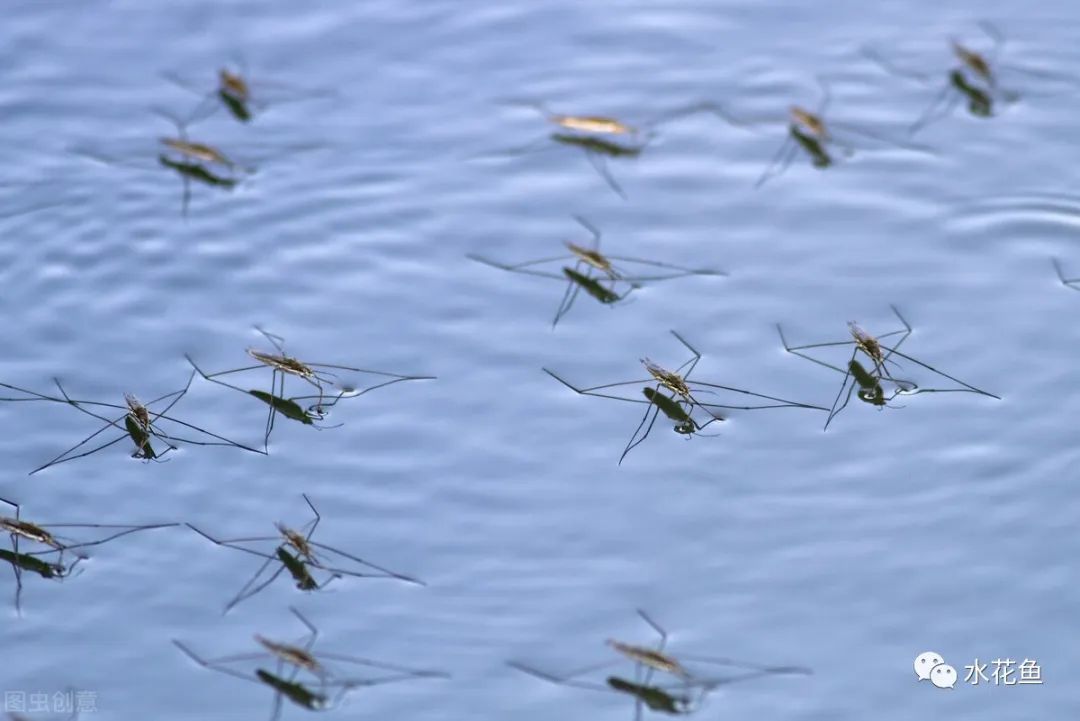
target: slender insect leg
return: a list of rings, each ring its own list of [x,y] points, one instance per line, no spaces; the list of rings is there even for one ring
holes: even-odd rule
[[[100,545],[124,536],[141,531],[163,528],[175,527],[182,524],[177,523],[166,523],[162,524],[154,524],[135,526],[123,526],[124,530],[119,531],[104,538],[93,541],[64,545],[60,550],[60,552]],[[119,527],[115,526],[96,524],[76,524],[96,528],[102,528]],[[67,525],[65,524],[51,524],[51,527],[57,527]]]
[[[538,259],[515,264],[508,264],[500,263],[476,254],[468,253],[466,257],[473,260],[498,269],[541,277],[559,279],[563,279],[565,275],[550,272],[531,270],[531,266],[556,262],[563,262],[575,257],[571,255],[564,255]]]
[[[995,65],[998,57],[1005,46],[1006,38],[997,26],[990,22],[985,20],[980,20],[977,24],[980,29],[990,38],[993,43],[993,47],[988,55],[987,61],[992,68]],[[995,85],[994,79],[991,77],[991,86]]]
[[[268,558],[259,568],[251,578],[241,589],[234,598],[227,603],[223,611],[223,615],[243,601],[257,594],[274,582],[279,575],[285,570],[284,564],[281,564],[276,571],[269,576],[264,582],[255,585],[259,578],[275,559]]]
[[[691,345],[680,334],[671,329],[671,334],[692,353],[693,358],[681,365],[676,371],[683,374],[685,380],[693,371],[701,357],[701,353]],[[682,370],[686,368],[685,372]]]
[[[567,284],[553,320],[552,327],[554,329],[559,321],[563,317],[568,313],[576,299],[578,294],[579,287],[574,280],[567,280]],[[579,260],[574,264],[574,272],[579,272],[583,262]],[[591,279],[591,269],[588,275]]]
[[[645,440],[651,432],[660,411],[660,406],[653,404],[649,404],[654,407],[647,408],[638,426],[620,457],[618,464],[620,465],[630,451]],[[648,419],[648,424],[643,434],[638,439],[638,435]],[[659,393],[660,384],[657,384],[654,392]],[[650,412],[652,417],[649,420]]]
[[[224,382],[216,379],[221,376],[262,369],[266,367],[264,364],[253,365],[209,374],[202,370],[194,361],[189,354],[185,354],[185,358],[192,366],[201,377],[208,381],[246,393],[248,390]]]
[[[851,388],[848,390],[847,397],[838,410],[837,406],[851,376],[850,367],[850,363],[854,361],[859,349],[857,347],[853,352],[849,365],[849,370],[845,373],[843,382],[839,391],[830,409],[828,418],[825,424],[824,430],[826,430],[834,417],[846,406],[855,387],[856,383],[852,380]]]
[[[1052,262],[1058,277],[1062,284],[1074,288],[1073,283],[1080,283],[1080,277],[1076,278],[1068,279],[1065,277],[1061,263],[1057,258],[1052,258]]]
[[[68,450],[44,464],[32,470],[28,475],[33,475],[52,466],[57,464],[74,460],[91,455],[97,452],[122,441],[129,437],[125,434],[85,452],[72,456],[66,455],[79,446],[74,447]]]
[[[17,563],[13,559],[11,564],[15,575],[16,585],[14,600],[14,605],[17,615],[21,616],[21,605],[22,577],[21,570]],[[15,545],[15,554],[18,555],[17,544],[17,539]]]
[[[542,368],[543,371],[579,395],[586,395],[623,401],[628,402],[650,404],[647,400],[635,398],[632,399],[608,394],[596,393],[595,391],[611,388],[633,385],[649,385],[656,381],[652,378],[612,383],[586,388],[578,388],[556,374],[552,371],[546,368]]]
[[[805,346],[790,346],[786,340],[784,333],[779,322],[776,326],[785,350],[789,353],[795,355],[819,365],[841,373],[845,373],[844,369],[825,362],[798,351]],[[848,345],[853,341],[843,341],[839,342],[822,344],[814,344],[807,347],[813,347],[843,345]]]
[[[303,492],[302,496],[314,515],[314,519],[310,528],[305,538],[310,541],[311,538],[321,520],[321,516],[307,494]]]
[[[585,156],[589,162],[597,172],[607,183],[612,190],[624,200],[627,200],[627,195],[611,173],[607,163],[604,157],[589,149],[584,149]]]
[[[789,132],[756,182],[754,187],[759,188],[763,185],[770,179],[782,173],[790,164],[794,156],[796,149],[794,142]]]
[[[173,644],[178,648],[190,659],[202,667],[208,669],[223,673],[247,680],[253,680],[249,674],[242,673],[226,666],[219,666],[214,662],[203,659],[199,656],[191,649],[180,641],[173,639]],[[220,659],[217,661],[224,661],[228,659]],[[234,657],[238,659],[242,657]]]
[[[612,666],[619,661],[609,661],[584,667],[559,676],[542,671],[518,662],[511,661],[506,664],[515,669],[534,677],[553,684],[586,689],[590,690],[609,691],[608,687],[593,683],[584,682],[575,680],[576,677],[589,672]]]
[[[931,122],[947,115],[952,110],[952,105],[949,101],[954,90],[951,84],[946,84],[920,116],[909,128],[909,136],[912,136]],[[942,107],[946,107],[945,112],[941,113],[936,112]]]
[[[593,250],[599,250],[601,239],[601,231],[582,216],[578,215],[574,215],[571,217],[576,221],[592,235]]]
[[[663,653],[668,639],[668,635],[665,629],[664,629],[642,609],[637,609],[639,616],[660,636],[660,640],[656,648],[657,653]],[[648,666],[643,681],[644,685],[648,686],[651,682],[654,669]],[[635,676],[637,676],[637,667],[635,670]],[[640,662],[635,666],[640,667]]]
[[[399,573],[365,560],[364,559],[318,542],[310,541],[313,547],[330,552],[379,572],[386,576],[421,586],[426,586],[424,582],[416,578]],[[368,574],[361,574],[340,569],[326,567],[320,563],[313,563],[312,565],[327,571],[359,577],[372,577]]]
[[[271,402],[265,426],[264,443],[264,451],[268,453],[268,446],[269,438],[273,428],[276,413],[276,409]],[[280,373],[281,378],[280,385],[280,390],[278,390],[278,383],[279,371],[276,369],[272,369],[272,381],[270,394],[272,398],[277,393],[279,397],[284,398],[284,374]]]
[[[290,606],[289,609],[298,620],[308,629],[309,633],[305,638],[307,639],[304,645],[305,650],[310,651],[314,644],[318,636],[318,630],[295,606]]]
[[[894,349],[892,350],[895,354],[928,370],[947,379],[959,384],[968,390],[979,394],[988,396],[1001,401],[1001,397],[980,389],[929,365],[925,363]],[[925,393],[931,389],[924,389]]]

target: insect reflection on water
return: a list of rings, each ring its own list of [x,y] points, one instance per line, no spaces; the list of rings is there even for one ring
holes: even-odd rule
[[[675,422],[674,431],[689,438],[715,422],[724,420],[715,409],[746,410],[761,410],[775,408],[798,408],[825,411],[824,407],[792,401],[739,388],[689,379],[702,355],[675,331],[670,331],[680,344],[692,353],[692,357],[673,371],[668,370],[647,358],[641,360],[650,378],[603,384],[585,388],[579,388],[547,368],[542,370],[578,394],[647,405],[645,412],[619,459],[620,464],[629,452],[647,438],[661,412],[670,420]],[[721,391],[739,396],[763,399],[771,402],[757,405],[739,405],[702,401],[697,398],[703,394],[718,395]],[[615,389],[621,389],[630,386],[645,386],[641,389],[644,398],[617,395]],[[709,419],[701,422],[694,415],[698,410]]]

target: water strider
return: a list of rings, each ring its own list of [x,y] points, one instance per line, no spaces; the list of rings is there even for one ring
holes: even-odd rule
[[[274,346],[276,353],[250,348],[245,352],[258,364],[211,373],[202,370],[189,355],[185,356],[196,372],[206,380],[254,397],[269,406],[264,435],[264,453],[267,449],[275,418],[278,414],[317,428],[315,421],[322,419],[328,409],[344,398],[356,397],[399,382],[418,380],[434,380],[433,376],[412,376],[332,364],[303,361],[285,354],[282,338],[257,327],[257,331]],[[270,391],[245,388],[220,380],[221,377],[267,369],[271,370]],[[384,380],[359,389],[341,384],[340,379],[330,370],[341,370],[358,374],[371,375]],[[316,395],[286,397],[285,382],[289,376],[302,380],[316,391]],[[339,390],[331,399],[327,399],[326,386],[336,386]],[[306,410],[296,402],[301,401],[314,401]]]
[[[87,558],[80,550],[105,544],[118,538],[141,531],[178,526],[177,522],[150,524],[55,523],[31,522],[22,518],[20,504],[0,497],[0,502],[14,509],[14,516],[0,515],[0,533],[8,533],[11,549],[0,549],[0,559],[11,565],[16,579],[15,606],[17,612],[21,612],[22,572],[28,571],[47,579],[65,579],[79,563]],[[64,529],[65,533],[72,529],[105,529],[108,535],[90,540],[79,540],[59,535],[55,529]],[[75,556],[74,562],[65,562],[65,555]]]
[[[655,127],[684,113],[668,113],[639,124],[632,124],[614,117],[601,115],[556,113],[550,110],[545,103],[530,101],[506,101],[506,105],[522,106],[537,110],[545,120],[556,128],[551,134],[523,146],[498,153],[500,155],[518,155],[540,149],[553,143],[557,146],[570,147],[581,151],[594,169],[614,192],[625,200],[627,195],[610,171],[607,161],[611,159],[638,158],[655,136]]]
[[[911,334],[913,329],[895,306],[889,306],[904,327],[873,337],[852,320],[847,323],[851,340],[825,342],[790,346],[779,323],[777,328],[782,344],[787,352],[844,375],[843,382],[834,400],[824,427],[827,429],[831,422],[848,404],[858,388],[857,398],[882,410],[896,397],[928,393],[969,392],[1001,400],[999,396],[984,391],[898,350]],[[908,361],[956,384],[955,388],[930,388],[920,386],[912,380],[896,378],[888,368],[888,364],[897,365],[894,356]],[[852,346],[852,355],[843,367],[802,352],[806,350]],[[860,353],[872,363],[872,371],[864,367],[857,359]],[[898,340],[891,346],[884,344],[881,340],[899,335]],[[887,395],[882,384],[885,380],[893,385],[892,392]]]
[[[422,581],[374,564],[354,555],[314,540],[313,535],[321,520],[318,510],[306,494],[301,495],[314,517],[297,530],[280,522],[274,524],[278,534],[271,536],[254,536],[220,539],[189,523],[189,528],[219,546],[230,548],[264,559],[263,563],[224,608],[224,613],[269,586],[284,572],[288,572],[298,589],[307,592],[319,590],[335,579],[344,576],[363,578],[380,578],[393,579],[423,586]],[[254,548],[252,544],[274,543],[272,550]],[[262,578],[276,563],[276,568],[267,578]],[[321,582],[316,579],[315,572],[326,577]]]
[[[625,299],[643,283],[675,279],[694,275],[727,276],[726,272],[713,269],[689,268],[651,259],[607,254],[600,250],[601,232],[582,216],[572,217],[593,236],[588,246],[569,241],[565,242],[566,254],[507,264],[475,254],[467,254],[468,258],[500,270],[557,280],[566,284],[552,323],[553,329],[570,310],[582,291],[602,304],[613,305]],[[655,268],[662,272],[649,273],[648,268]]]
[[[162,73],[163,77],[175,85],[201,97],[202,102],[196,112],[203,114],[223,108],[236,120],[243,123],[249,123],[258,115],[279,104],[332,96],[333,91],[296,88],[283,84],[253,79],[241,61],[219,67],[214,78],[215,87],[208,89],[208,78],[188,77],[172,71]]]
[[[318,629],[296,608],[290,606],[290,611],[308,630],[303,638],[290,642],[272,641],[257,633],[254,638],[262,650],[205,659],[179,640],[172,641],[188,658],[204,668],[245,680],[263,684],[274,691],[271,719],[276,719],[281,715],[283,698],[305,709],[319,711],[336,707],[347,692],[353,689],[413,679],[447,677],[442,672],[413,668],[332,652],[315,652],[313,648],[319,635]],[[388,675],[365,678],[349,677],[360,667],[392,672]],[[277,661],[273,672],[258,667],[252,672],[244,667],[265,660]]]
[[[772,675],[806,675],[811,673],[810,669],[794,666],[766,666],[716,657],[683,654],[675,655],[667,650],[668,633],[648,614],[639,608],[638,614],[660,638],[654,646],[645,646],[608,639],[607,644],[621,658],[596,663],[562,674],[546,672],[519,662],[509,662],[510,667],[553,684],[589,690],[627,695],[635,700],[634,720],[640,721],[644,709],[672,715],[684,715],[700,710],[707,695],[722,686]],[[603,681],[588,679],[587,674],[617,665],[626,661],[634,663],[633,680],[614,675],[607,676]],[[687,666],[738,668],[734,675],[716,677],[692,672]]]
[[[131,457],[147,461],[161,462],[166,454],[177,449],[179,444],[203,446],[225,446],[258,453],[264,453],[167,414],[187,393],[196,373],[192,372],[183,388],[158,397],[144,404],[131,394],[125,394],[123,405],[96,401],[73,399],[57,378],[53,380],[61,396],[51,396],[0,382],[0,387],[19,392],[21,396],[0,398],[0,402],[49,402],[67,405],[106,424],[70,448],[31,471],[31,475],[55,465],[91,455],[127,439],[135,446]],[[120,430],[120,434],[86,450],[85,446],[110,430]],[[105,409],[123,410],[123,415],[116,417],[104,416]],[[188,430],[198,434],[195,438],[177,435]],[[166,403],[160,410],[150,410],[158,403]],[[162,428],[167,424],[178,427],[174,430]],[[155,449],[155,441],[162,443]]]
[[[620,464],[629,452],[647,438],[661,412],[675,423],[675,432],[688,436],[696,434],[713,423],[725,420],[713,409],[754,410],[789,407],[826,411],[824,407],[791,401],[730,386],[689,380],[702,355],[676,332],[670,331],[680,344],[692,353],[692,357],[672,371],[646,358],[640,360],[650,378],[608,383],[585,388],[579,388],[546,367],[542,370],[578,394],[647,405],[645,412],[619,459]],[[736,405],[700,401],[697,396],[705,393],[715,395],[719,392],[724,392],[772,401],[772,403],[757,405]],[[599,392],[641,385],[644,398],[617,395],[612,392]],[[703,422],[694,417],[695,411],[700,411],[709,418]]]
[[[929,104],[910,127],[909,133],[914,134],[932,123],[950,116],[960,102],[966,101],[967,110],[973,117],[984,118],[994,117],[996,106],[1013,104],[1021,98],[1021,92],[1006,87],[1001,75],[1008,73],[1036,81],[1046,81],[1060,84],[1062,89],[1075,90],[1080,84],[1076,78],[1033,68],[999,62],[999,58],[1007,40],[1000,29],[990,22],[980,21],[976,24],[992,45],[989,49],[981,50],[954,37],[948,38],[948,46],[953,65],[946,70],[944,83],[940,82],[940,74],[907,68],[882,54],[875,48],[864,48],[863,54],[889,74],[924,85],[937,85],[937,91]]]
[[[826,115],[832,100],[831,90],[827,82],[820,75],[816,80],[821,92],[821,100],[814,111],[798,104],[791,104],[782,118],[767,117],[761,118],[741,117],[720,103],[709,101],[693,104],[682,110],[680,114],[685,115],[707,112],[719,118],[730,126],[750,130],[763,125],[783,125],[786,136],[755,183],[755,187],[759,188],[771,179],[783,174],[802,150],[813,166],[821,171],[835,165],[842,159],[853,156],[856,150],[865,150],[867,143],[921,153],[933,153],[930,149],[846,122],[834,121]]]

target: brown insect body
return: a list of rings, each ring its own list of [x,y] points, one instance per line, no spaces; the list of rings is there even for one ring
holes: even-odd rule
[[[989,63],[983,55],[977,52],[969,50],[954,40],[951,43],[953,51],[962,64],[987,82],[993,85],[993,74]]]
[[[803,128],[818,139],[824,141],[828,136],[827,128],[823,119],[818,115],[802,108],[798,106],[791,106],[790,111],[791,121],[793,125]]]
[[[241,75],[232,72],[223,67],[219,72],[219,90],[229,95],[240,102],[248,102],[250,99],[250,89],[247,83]]]
[[[555,114],[548,117],[551,122],[567,129],[602,134],[633,134],[637,132],[635,127],[627,125],[616,119],[602,116],[580,116]]]
[[[670,390],[683,397],[689,399],[691,392],[684,378],[679,374],[665,369],[646,358],[641,360],[647,370],[654,379]]]
[[[148,409],[134,396],[130,394],[125,394],[125,400],[129,409],[129,413],[144,431],[148,431],[151,423]]]
[[[7,517],[0,516],[0,529],[27,539],[38,542],[59,550],[62,549],[62,545],[46,530],[34,524],[24,521]]]
[[[316,561],[310,544],[305,536],[297,531],[289,528],[279,522],[276,526],[283,539],[310,562],[315,563]]]
[[[572,254],[581,261],[598,270],[605,273],[612,279],[616,279],[617,275],[614,271],[610,260],[599,251],[594,249],[588,249],[570,242],[566,242],[565,245]]]
[[[688,678],[690,674],[677,659],[654,649],[623,643],[609,638],[607,644],[621,654],[632,660],[657,670]]]
[[[316,674],[320,674],[324,671],[317,659],[308,651],[302,648],[288,644],[278,643],[256,634],[254,639],[275,656],[286,662],[298,667],[303,668]]]
[[[259,362],[287,373],[308,379],[315,377],[315,372],[308,366],[299,360],[283,355],[277,355],[265,353],[254,349],[248,348],[247,352],[250,356]]]
[[[865,353],[880,368],[884,367],[885,359],[879,341],[861,328],[855,322],[849,322],[849,329],[855,342],[857,347]]]
[[[164,137],[159,140],[166,147],[184,156],[200,161],[219,164],[231,168],[236,165],[221,152],[212,146],[179,138],[172,138]]]

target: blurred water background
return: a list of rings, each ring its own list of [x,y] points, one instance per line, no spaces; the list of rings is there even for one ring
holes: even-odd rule
[[[93,691],[99,719],[267,718],[273,696],[264,688],[197,667],[169,642],[179,637],[208,657],[252,650],[252,633],[285,639],[303,634],[287,607],[295,604],[320,628],[319,648],[447,671],[453,677],[357,690],[329,717],[417,719],[630,719],[635,709],[625,697],[549,685],[505,666],[512,659],[557,672],[609,658],[602,640],[652,641],[634,609],[645,608],[671,632],[671,650],[812,668],[812,677],[775,676],[729,686],[708,696],[702,718],[863,720],[1065,718],[1077,712],[1078,505],[1075,484],[1080,295],[1059,283],[1050,258],[1080,276],[1076,88],[1019,72],[1008,77],[1021,97],[986,120],[958,109],[917,136],[933,153],[869,146],[822,172],[799,157],[783,175],[753,187],[784,137],[783,124],[736,128],[702,113],[664,124],[639,157],[609,162],[628,199],[617,196],[574,147],[499,156],[551,133],[541,114],[506,100],[545,101],[555,112],[611,115],[635,123],[707,99],[782,123],[789,104],[817,107],[823,75],[833,95],[827,117],[903,138],[952,68],[948,38],[989,49],[977,21],[990,20],[1007,36],[1000,61],[1079,78],[1076,3],[936,2],[413,2],[62,2],[9,1],[0,28],[0,105],[5,131],[0,150],[0,312],[6,323],[0,381],[47,391],[55,375],[75,397],[121,403],[125,391],[146,399],[180,388],[190,372],[185,352],[212,370],[244,366],[256,323],[286,338],[286,350],[303,359],[439,377],[380,390],[334,408],[324,432],[279,420],[267,458],[230,449],[183,448],[162,465],[131,461],[123,444],[27,478],[26,473],[98,427],[66,406],[0,403],[1,496],[20,502],[29,520],[116,523],[189,521],[222,536],[273,534],[272,522],[304,523],[306,491],[324,516],[317,538],[426,581],[427,587],[349,578],[305,596],[283,579],[223,617],[220,610],[258,564],[182,529],[145,532],[95,549],[82,574],[57,585],[26,576],[22,616],[3,610],[1,690],[19,692]],[[616,465],[641,409],[574,394],[540,371],[546,366],[585,386],[642,377],[641,357],[675,367],[688,356],[667,331],[675,328],[703,353],[695,378],[829,406],[841,377],[783,352],[774,324],[799,343],[844,339],[850,319],[876,334],[897,328],[893,303],[913,325],[906,352],[1004,399],[958,394],[914,395],[881,412],[855,401],[823,432],[823,414],[800,410],[733,412],[714,438],[682,438],[661,421],[645,443]],[[217,68],[240,56],[254,84],[326,91],[302,102],[277,102],[245,126],[221,111],[188,131],[259,167],[232,192],[195,185],[186,219],[180,215],[181,181],[155,161],[155,138],[175,131],[153,108],[184,115],[200,101],[161,73],[202,79],[210,91]],[[466,258],[472,252],[510,262],[559,254],[564,240],[587,240],[572,213],[601,227],[607,251],[730,272],[648,285],[614,308],[583,298],[553,331],[561,284],[487,268]],[[1038,660],[1045,683],[1008,688],[960,683],[949,693],[915,681],[912,659],[934,650],[955,667],[1002,658]],[[174,414],[249,444],[262,443],[261,404],[197,380]],[[860,51],[868,45],[936,77],[924,86],[885,73]],[[87,151],[126,162],[100,164]]]

